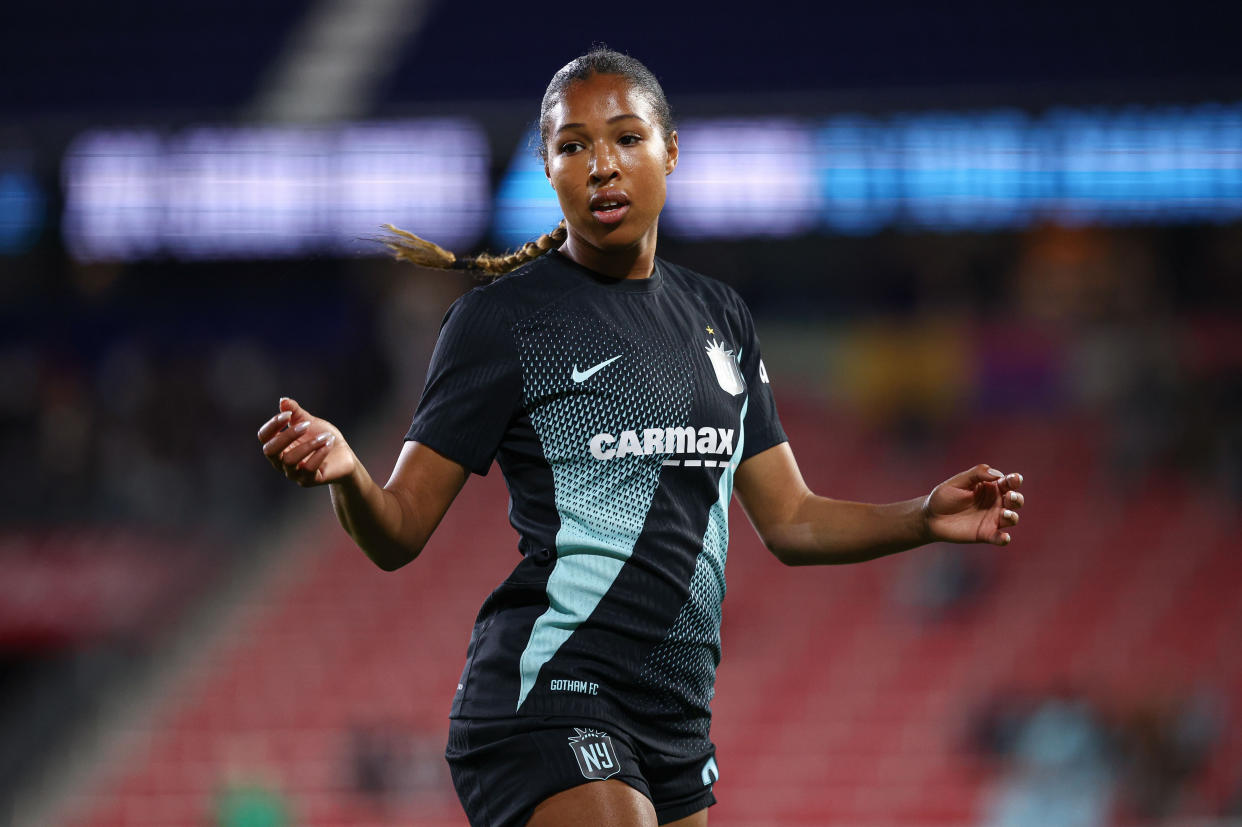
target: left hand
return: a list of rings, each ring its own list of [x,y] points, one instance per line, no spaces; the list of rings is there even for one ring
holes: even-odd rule
[[[1003,546],[1012,540],[1007,530],[1019,522],[1018,510],[1024,505],[1024,496],[1018,491],[1024,479],[1019,473],[1005,475],[985,464],[980,464],[937,485],[924,501],[923,512],[929,540],[965,543],[980,541]]]

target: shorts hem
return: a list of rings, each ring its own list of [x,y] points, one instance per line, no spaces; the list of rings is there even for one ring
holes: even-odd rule
[[[657,820],[659,824],[665,824],[689,816],[715,804],[716,800],[713,792],[709,789],[698,795],[688,802],[673,804],[657,809]]]

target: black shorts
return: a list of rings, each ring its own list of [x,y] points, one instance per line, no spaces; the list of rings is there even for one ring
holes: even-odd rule
[[[526,824],[539,803],[555,794],[584,783],[611,778],[620,780],[644,794],[653,802],[660,825],[685,817],[715,803],[712,786],[718,777],[714,744],[687,755],[668,755],[607,722],[581,718],[534,716],[497,719],[452,719],[446,756],[457,792],[472,827],[515,827]]]

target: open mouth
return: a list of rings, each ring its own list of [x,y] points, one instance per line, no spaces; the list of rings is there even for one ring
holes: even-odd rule
[[[601,191],[592,196],[590,202],[590,212],[601,222],[607,224],[613,224],[622,220],[629,209],[630,203],[628,196],[624,193],[619,191]]]

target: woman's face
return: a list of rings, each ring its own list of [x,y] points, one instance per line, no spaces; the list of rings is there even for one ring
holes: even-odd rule
[[[558,197],[574,246],[585,244],[597,256],[650,244],[653,251],[658,217],[666,199],[666,177],[677,164],[676,132],[666,140],[654,111],[647,98],[620,75],[594,75],[570,85],[551,111],[545,171]]]

